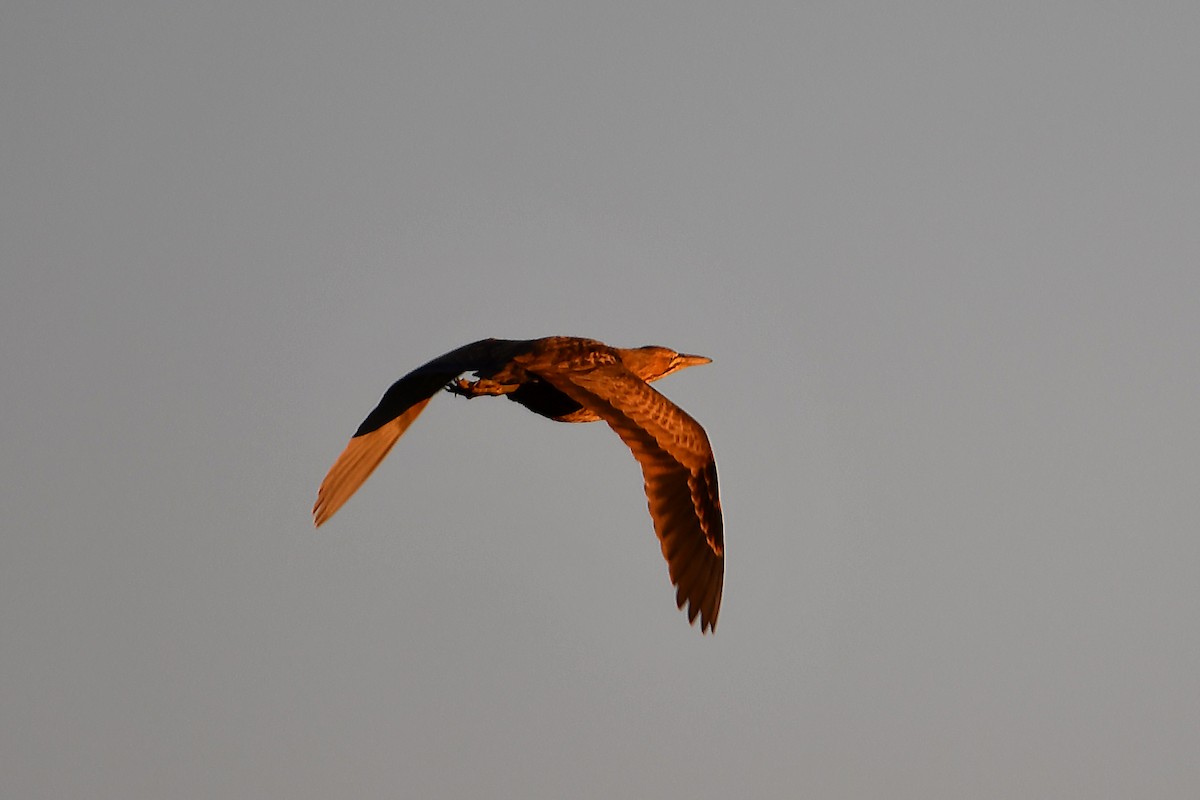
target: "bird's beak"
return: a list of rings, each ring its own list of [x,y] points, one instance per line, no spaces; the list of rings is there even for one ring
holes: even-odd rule
[[[682,368],[712,363],[712,359],[701,355],[679,354],[678,358]]]

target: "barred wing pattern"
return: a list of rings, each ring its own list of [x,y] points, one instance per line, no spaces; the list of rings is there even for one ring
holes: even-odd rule
[[[355,433],[322,482],[313,511],[316,526],[324,524],[359,489],[437,392],[463,372],[474,372],[479,382],[454,384],[454,391],[470,397],[500,394],[538,414],[563,422],[606,421],[629,447],[642,468],[649,509],[681,610],[686,604],[689,623],[699,618],[702,632],[715,631],[722,595],[724,571],[723,528],[713,453],[702,426],[647,384],[686,367],[709,362],[705,357],[685,355],[656,345],[621,351],[594,340],[575,337],[548,337],[534,340],[485,339],[457,348],[424,364],[394,383]]]
[[[620,363],[610,362],[577,370],[537,372],[540,377],[606,421],[624,441],[642,467],[649,509],[673,583],[677,587],[676,602],[681,609],[687,602],[690,623],[700,616],[702,631],[715,630],[723,588],[723,528],[714,455],[703,428],[685,412]]]

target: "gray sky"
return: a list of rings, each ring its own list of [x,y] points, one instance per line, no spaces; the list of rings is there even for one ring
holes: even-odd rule
[[[1200,794],[1200,145],[1200,12],[1193,3],[288,3],[14,2],[0,12],[0,425],[0,795],[25,798],[617,797],[1192,798]],[[729,555],[719,632],[702,637],[675,608],[633,460],[607,427],[554,425],[506,402],[438,398],[359,494],[318,534],[310,525],[316,486],[350,434],[394,378],[441,352],[482,336],[590,335],[620,346],[660,343],[715,359],[660,386],[706,426],[718,455]]]

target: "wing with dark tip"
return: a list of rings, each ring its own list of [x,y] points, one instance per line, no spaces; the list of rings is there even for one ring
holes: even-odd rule
[[[485,339],[456,349],[430,361],[401,378],[388,389],[378,405],[365,419],[329,471],[321,485],[313,511],[315,523],[318,527],[329,519],[354,493],[365,481],[435,394],[454,378],[466,371],[487,371],[499,368],[530,343],[524,341]]]
[[[574,371],[539,370],[537,375],[606,421],[628,445],[642,468],[649,508],[673,584],[677,587],[677,605],[682,609],[686,601],[690,623],[700,616],[701,631],[715,630],[723,587],[723,527],[714,457],[706,433],[696,421],[621,364],[613,362]]]

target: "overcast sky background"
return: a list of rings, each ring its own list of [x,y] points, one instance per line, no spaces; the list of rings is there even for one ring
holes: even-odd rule
[[[0,13],[0,422],[0,795],[16,798],[644,797],[1193,798],[1200,794],[1200,10],[1194,3],[52,2],[8,2]],[[356,497],[318,534],[310,523],[316,487],[349,436],[392,380],[435,355],[480,337],[592,336],[623,347],[655,342],[715,359],[659,385],[707,427],[718,457],[729,554],[719,632],[703,637],[676,608],[633,460],[606,426],[554,425],[507,402],[438,398]]]

